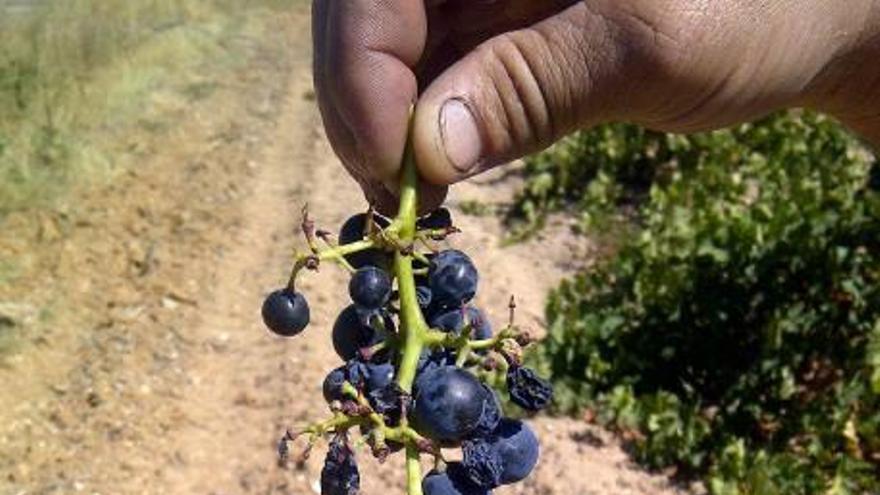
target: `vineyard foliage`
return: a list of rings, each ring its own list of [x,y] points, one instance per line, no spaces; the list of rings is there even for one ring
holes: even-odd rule
[[[565,282],[551,294],[547,308],[549,335],[528,359],[556,382],[556,411],[586,415],[622,434],[639,461],[653,468],[672,468],[679,476],[704,478],[712,494],[880,494],[880,274],[880,172],[871,154],[830,118],[810,113],[783,113],[728,130],[687,136],[659,133],[628,125],[609,125],[575,135],[527,162],[527,184],[513,211],[528,226],[537,226],[548,211],[568,207],[581,213],[584,230],[624,232],[612,255],[596,267]]]

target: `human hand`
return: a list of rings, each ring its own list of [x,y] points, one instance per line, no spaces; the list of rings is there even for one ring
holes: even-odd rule
[[[411,136],[423,183],[422,206],[430,209],[443,201],[447,185],[547,146],[570,131],[608,121],[632,121],[658,130],[687,132],[715,128],[755,118],[782,107],[808,106],[831,112],[871,138],[880,140],[880,0],[778,0],[774,1],[728,0],[314,0],[313,11],[316,92],[329,139],[349,171],[380,210],[393,211],[397,176],[407,137],[410,108],[417,101]]]

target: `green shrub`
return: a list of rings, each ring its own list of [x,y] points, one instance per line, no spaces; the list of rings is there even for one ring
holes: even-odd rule
[[[627,125],[613,125],[575,136],[531,161],[526,168],[531,175],[517,208],[534,226],[547,210],[576,204],[585,215],[585,227],[605,226],[627,204],[635,227],[619,242],[618,253],[597,268],[567,281],[551,294],[547,310],[549,335],[529,359],[556,381],[558,412],[591,410],[600,422],[622,433],[641,462],[656,468],[675,466],[681,476],[705,476],[712,494],[878,493],[880,461],[880,197],[867,186],[873,157],[833,121],[810,113],[776,115],[758,123],[689,137],[651,132]]]

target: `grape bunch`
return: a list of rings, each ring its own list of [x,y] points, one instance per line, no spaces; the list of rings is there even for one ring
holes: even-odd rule
[[[437,248],[435,244],[458,231],[445,207],[418,219],[415,214],[415,188],[405,179],[399,215],[391,220],[370,211],[348,218],[336,236],[316,228],[305,209],[302,227],[310,252],[297,255],[288,285],[269,294],[262,307],[263,320],[268,328],[280,336],[296,336],[309,325],[310,305],[294,284],[303,269],[317,270],[323,262],[336,262],[351,273],[348,289],[350,304],[341,311],[332,328],[330,341],[342,364],[328,373],[321,388],[332,415],[327,420],[288,431],[278,446],[282,458],[288,455],[291,442],[304,436],[307,444],[300,458],[305,459],[315,443],[324,438],[330,442],[320,480],[323,495],[355,495],[361,482],[354,451],[362,446],[381,461],[399,450],[405,454],[408,495],[483,495],[500,486],[526,479],[538,461],[539,447],[534,431],[524,422],[504,416],[497,393],[481,380],[480,376],[505,376],[510,401],[528,412],[539,411],[552,400],[551,385],[521,363],[522,349],[532,341],[528,333],[514,323],[515,303],[511,296],[507,326],[495,333],[484,312],[472,304],[480,279],[473,261],[461,250]],[[434,459],[434,468],[422,478],[420,460],[423,455]],[[459,461],[447,461],[442,449],[460,449]],[[363,438],[359,443],[351,437],[357,433]]]

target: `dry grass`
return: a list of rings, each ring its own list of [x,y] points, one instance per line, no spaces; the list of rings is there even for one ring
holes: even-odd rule
[[[265,28],[263,21],[271,15],[271,9],[286,9],[294,0],[221,1],[211,0],[50,0],[26,14],[0,17],[0,217],[11,211],[50,206],[74,186],[105,180],[130,161],[129,153],[119,151],[120,136],[133,132],[157,132],[174,125],[167,117],[167,106],[186,106],[186,102],[206,96],[223,80],[223,75],[247,60],[239,45],[227,41],[242,36],[258,37]]]

